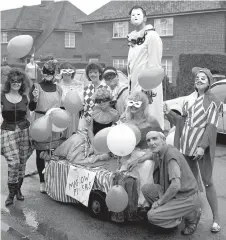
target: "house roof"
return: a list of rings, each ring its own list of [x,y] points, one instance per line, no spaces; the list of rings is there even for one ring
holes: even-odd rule
[[[86,19],[81,19],[83,23],[87,22],[102,21],[108,21],[116,19],[124,19],[129,17],[128,13],[132,6],[136,5],[140,5],[146,10],[147,16],[151,16],[171,14],[175,14],[189,12],[205,11],[212,10],[218,10],[222,9],[226,10],[226,6],[220,1],[198,1],[184,0],[182,1],[112,1],[106,4],[89,15]]]
[[[34,45],[36,50],[38,50],[54,30],[58,31],[82,32],[82,28],[81,24],[75,23],[80,19],[88,16],[68,1],[61,1],[57,2],[51,1],[48,2],[44,2],[39,5],[29,6],[24,6],[21,8],[4,11],[2,11],[2,29],[7,30],[11,29],[21,31],[19,30],[28,31],[40,31],[41,33],[34,40]]]
[[[2,22],[1,23],[1,28],[9,30],[10,29],[27,30],[40,31],[44,31],[49,22],[55,21],[54,28],[60,30],[81,31],[81,25],[76,23],[79,19],[87,17],[85,13],[84,13],[68,1],[58,1],[60,2],[55,2],[41,3],[40,5],[28,6],[24,6],[21,8],[3,11],[1,13]]]

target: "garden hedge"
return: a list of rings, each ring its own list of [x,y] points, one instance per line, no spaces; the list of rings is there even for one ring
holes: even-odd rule
[[[193,90],[194,92],[194,76],[193,76],[191,71],[193,67],[202,67],[210,69],[212,71],[216,71],[220,73],[221,74],[226,75],[226,55],[220,54],[180,54],[179,59],[179,71],[177,77],[176,84],[177,82],[177,96],[184,96],[190,94]]]

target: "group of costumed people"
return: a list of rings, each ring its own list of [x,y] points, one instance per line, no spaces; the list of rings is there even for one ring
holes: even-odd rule
[[[185,98],[181,107],[182,111],[179,115],[163,103],[162,84],[151,90],[143,89],[139,83],[139,76],[143,70],[161,66],[162,50],[162,40],[151,25],[146,25],[146,14],[143,8],[139,6],[134,6],[129,13],[135,30],[128,35],[129,46],[128,63],[128,85],[121,83],[116,68],[109,66],[104,69],[96,63],[90,63],[86,68],[86,75],[90,83],[80,95],[83,105],[83,109],[71,115],[70,125],[62,132],[53,131],[51,135],[47,140],[40,142],[32,140],[29,134],[29,111],[33,112],[32,117],[34,122],[46,115],[49,110],[56,108],[65,109],[65,98],[70,91],[78,91],[73,81],[76,71],[70,63],[61,64],[59,70],[61,80],[56,84],[55,76],[57,72],[57,60],[50,60],[45,63],[42,69],[42,79],[40,83],[35,82],[31,88],[28,95],[25,95],[29,82],[27,75],[21,70],[12,68],[8,74],[5,82],[1,99],[3,122],[1,126],[1,153],[8,162],[8,182],[9,194],[5,202],[6,206],[13,204],[14,196],[19,200],[24,200],[21,189],[25,173],[26,161],[36,148],[36,162],[40,180],[40,192],[45,193],[45,180],[44,173],[46,156],[49,156],[51,149],[55,149],[54,154],[64,156],[70,163],[93,163],[99,161],[106,161],[114,157],[112,153],[100,153],[95,149],[94,138],[97,133],[106,128],[125,123],[135,125],[140,131],[141,135],[140,140],[135,149],[128,155],[121,158],[121,165],[119,171],[124,172],[138,180],[137,191],[139,212],[153,224],[165,228],[173,228],[179,225],[184,218],[185,228],[181,231],[185,235],[194,234],[201,215],[199,190],[201,190],[199,172],[206,191],[206,195],[213,214],[212,232],[220,232],[217,197],[212,177],[214,162],[218,116],[222,105],[211,92],[209,88],[214,78],[208,69],[200,68],[193,68],[192,71],[195,77],[195,88],[193,93]],[[164,114],[176,127],[174,146],[168,145],[163,131],[164,127]]]

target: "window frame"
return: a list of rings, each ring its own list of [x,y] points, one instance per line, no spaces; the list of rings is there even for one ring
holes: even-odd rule
[[[129,32],[129,22],[127,21],[121,21],[119,22],[114,22],[113,25],[113,34],[112,38],[115,39],[127,38],[127,36]],[[118,35],[120,35],[119,33],[121,32],[117,29],[122,27],[122,26],[118,26],[121,24],[127,24],[123,26],[126,27],[123,29],[123,33],[122,36],[114,36],[116,35],[114,34],[118,33]]]
[[[73,32],[65,32],[64,44],[65,48],[75,48],[75,33]],[[72,41],[71,38],[71,34],[74,38]],[[74,41],[72,45],[71,42],[73,41]],[[66,40],[67,42],[68,40],[68,46],[67,44]],[[68,38],[67,40],[67,36],[68,34]]]
[[[173,63],[172,58],[168,57],[163,57],[162,60],[161,64],[164,70],[165,74],[169,79],[169,83],[172,83],[173,81],[172,77],[174,76],[172,76],[173,72]]]
[[[128,64],[127,58],[114,58],[112,64],[113,64],[113,68],[114,67],[117,69],[126,69],[127,68],[127,64]],[[122,67],[120,67],[120,65],[124,66]],[[124,61],[121,63],[120,62],[120,61]]]
[[[1,43],[3,44],[8,43],[8,32],[1,32]],[[2,41],[5,39],[6,37],[6,41]],[[4,35],[5,33],[5,37]]]
[[[174,18],[172,17],[168,18],[162,18],[154,19],[154,27],[156,31],[159,35],[159,36],[163,37],[172,36],[174,35]],[[168,21],[168,24],[165,24],[164,26],[164,24],[160,22],[162,21],[164,20]],[[171,26],[171,28],[168,27]]]

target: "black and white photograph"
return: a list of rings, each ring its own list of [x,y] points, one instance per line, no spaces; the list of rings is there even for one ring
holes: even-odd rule
[[[206,0],[158,0],[154,1],[96,0],[7,0],[0,3],[1,19],[1,108],[0,112],[1,132],[1,240],[194,240],[226,240],[226,1]]]

